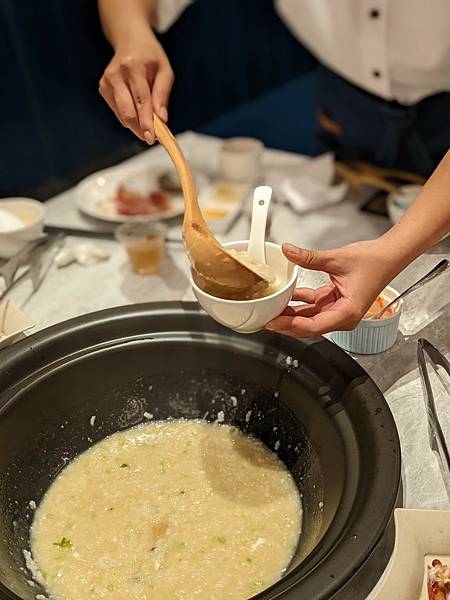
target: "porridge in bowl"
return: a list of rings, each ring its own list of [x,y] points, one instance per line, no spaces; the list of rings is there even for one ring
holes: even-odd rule
[[[159,600],[198,598],[208,600],[212,598],[244,600],[260,592],[280,578],[290,562],[298,543],[301,527],[301,503],[296,485],[282,462],[260,442],[227,425],[210,424],[200,420],[174,420],[143,425],[110,436],[79,456],[61,472],[47,492],[37,510],[31,531],[31,551],[36,568],[35,576],[45,588],[50,598],[65,600],[92,598]]]

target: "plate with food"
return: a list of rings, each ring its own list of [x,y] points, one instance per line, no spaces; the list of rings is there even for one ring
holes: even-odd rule
[[[369,598],[375,600],[450,600],[450,511],[413,510],[409,509],[395,509],[396,540],[392,557],[382,580]]]
[[[140,166],[133,169],[121,167],[116,167],[92,174],[78,184],[75,190],[75,202],[79,210],[90,217],[116,223],[139,220],[163,220],[182,215],[184,211],[184,203],[177,172],[159,167],[144,167]],[[205,185],[206,177],[197,173],[196,178],[197,187],[201,190]]]

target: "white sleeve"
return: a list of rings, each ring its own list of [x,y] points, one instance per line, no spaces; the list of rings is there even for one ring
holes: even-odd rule
[[[193,0],[157,0],[156,5],[155,24],[155,28],[159,33],[163,33],[168,30],[179,17],[184,10],[191,4]]]

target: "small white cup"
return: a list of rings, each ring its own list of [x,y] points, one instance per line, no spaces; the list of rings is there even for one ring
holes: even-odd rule
[[[387,211],[390,219],[393,224],[397,223],[406,211],[414,201],[422,190],[423,186],[415,184],[410,184],[400,187],[400,193],[392,193],[387,196]]]
[[[0,232],[0,257],[5,259],[10,258],[16,254],[30,242],[35,240],[42,236],[44,223],[45,210],[42,203],[32,199],[18,197],[0,200],[0,208],[9,212],[20,219],[24,223],[22,227],[6,232]]]
[[[264,145],[259,139],[240,137],[226,140],[223,144],[220,151],[219,165],[221,177],[229,181],[241,182],[251,184],[255,181],[259,174],[261,169],[261,162]]]
[[[275,271],[286,283],[273,294],[258,299],[241,301],[223,299],[210,295],[197,286],[192,277],[190,281],[194,293],[200,305],[211,317],[223,325],[240,333],[254,333],[260,330],[270,321],[282,313],[290,301],[297,282],[298,267],[287,260],[282,251],[281,246],[267,241],[265,245],[267,263],[273,267]],[[224,247],[239,250],[247,250],[248,241],[238,241],[224,244]]]
[[[354,330],[350,331],[338,331],[330,333],[330,337],[334,343],[346,351],[357,354],[375,354],[386,351],[393,346],[397,338],[401,313],[404,301],[400,298],[396,312],[391,317],[380,319],[369,319],[363,318]],[[386,287],[382,293],[384,298],[389,302],[395,299],[399,294],[393,287]]]

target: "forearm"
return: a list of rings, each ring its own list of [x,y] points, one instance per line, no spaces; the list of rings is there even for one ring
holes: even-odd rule
[[[393,278],[412,261],[434,245],[446,234],[450,232],[450,151],[448,151],[436,170],[427,182],[418,197],[396,225],[395,225],[377,241],[380,251],[389,262]]]
[[[122,43],[126,42],[132,35],[140,34],[142,31],[151,32],[151,28],[150,23],[152,22],[155,12],[157,0],[98,0],[98,5],[102,27],[106,37],[115,50]]]

